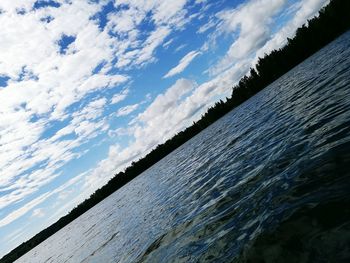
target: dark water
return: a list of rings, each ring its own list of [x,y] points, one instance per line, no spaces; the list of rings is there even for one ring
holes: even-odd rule
[[[350,69],[350,32],[348,32],[239,107],[231,112],[131,182],[21,258],[18,262],[350,262]]]

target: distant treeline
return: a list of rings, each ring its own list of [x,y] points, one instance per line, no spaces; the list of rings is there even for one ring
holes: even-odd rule
[[[99,189],[83,202],[76,207],[68,214],[27,241],[23,243],[2,258],[0,262],[12,262],[17,259],[75,219],[153,165],[194,136],[224,115],[248,99],[274,81],[311,55],[343,33],[350,29],[350,0],[331,0],[331,2],[319,12],[319,16],[309,20],[307,24],[298,29],[294,38],[288,39],[288,43],[281,49],[272,51],[271,53],[258,60],[256,67],[240,80],[238,84],[233,88],[231,97],[227,98],[225,102],[221,100],[212,107],[208,109],[199,121],[193,123],[193,125],[180,132],[164,143],[159,145],[143,158],[133,163],[123,172],[117,174],[105,185]]]

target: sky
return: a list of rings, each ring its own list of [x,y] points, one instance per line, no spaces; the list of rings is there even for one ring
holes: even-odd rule
[[[200,118],[205,111],[218,100],[230,96],[232,88],[255,64],[258,58],[285,44],[287,37],[293,37],[296,29],[316,14],[329,0],[173,0],[0,0],[0,257],[59,219],[120,171],[124,170],[131,162],[142,157],[158,144],[162,143]]]

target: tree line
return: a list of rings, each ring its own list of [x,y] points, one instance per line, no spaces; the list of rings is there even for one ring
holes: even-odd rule
[[[27,241],[23,243],[2,258],[0,262],[6,263],[14,261],[39,244],[88,210],[150,167],[221,117],[245,101],[287,72],[324,46],[346,31],[350,29],[350,1],[344,0],[331,0],[329,4],[320,10],[318,16],[310,20],[301,27],[297,29],[295,36],[288,40],[285,46],[266,55],[262,58],[259,58],[255,68],[251,68],[249,73],[240,80],[237,85],[233,87],[231,97],[219,101],[206,112],[197,122],[193,122],[193,125],[180,132],[164,143],[159,145],[144,157],[133,163],[123,171],[117,174],[105,185],[96,191],[87,199],[78,205],[67,214],[50,226],[43,230]]]

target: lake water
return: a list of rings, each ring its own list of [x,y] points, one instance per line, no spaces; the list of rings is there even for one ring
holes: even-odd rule
[[[264,258],[265,262],[350,262],[350,119],[350,32],[347,32],[242,105],[232,111],[142,174],[22,257],[17,262],[229,262],[261,262],[258,258]]]

